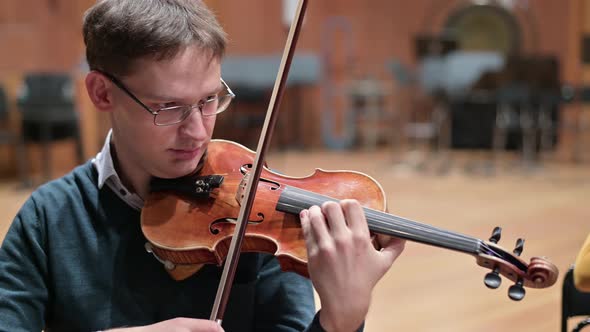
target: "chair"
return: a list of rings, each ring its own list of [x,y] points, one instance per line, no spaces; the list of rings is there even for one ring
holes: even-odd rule
[[[222,76],[237,94],[233,107],[235,108],[230,119],[223,120],[228,127],[223,131],[217,130],[217,132],[223,132],[222,138],[237,140],[250,147],[255,147],[258,137],[252,134],[258,132],[264,121],[266,115],[264,111],[270,97],[281,61],[280,55],[271,54],[267,55],[237,55],[225,57],[222,67]],[[276,132],[276,141],[285,146],[298,147],[303,147],[303,131],[302,112],[305,108],[302,87],[318,83],[321,67],[321,61],[317,55],[308,53],[296,55],[292,60],[290,71],[285,85],[297,95],[290,99],[290,103],[284,115],[279,118],[281,131]],[[256,107],[240,107],[247,105],[256,105]]]
[[[397,91],[394,91],[395,107],[392,117],[396,128],[391,128],[399,137],[392,138],[392,142],[401,146],[410,145],[410,154],[414,155],[421,143],[426,143],[427,154],[422,161],[409,161],[417,170],[424,170],[437,159],[436,173],[443,174],[450,170],[451,127],[450,122],[451,118],[448,97],[444,90],[442,79],[444,70],[444,59],[440,57],[430,57],[423,60],[420,69],[416,72],[411,71],[397,60],[391,60],[385,66],[391,74],[396,86]],[[399,103],[402,99],[408,104],[406,106]],[[410,159],[416,159],[412,155]]]
[[[76,155],[79,163],[82,163],[84,158],[77,113],[74,100],[73,83],[71,77],[63,73],[31,73],[25,76],[24,83],[18,98],[18,105],[22,115],[23,142],[34,141],[42,144],[42,159],[44,163],[43,172],[46,181],[51,178],[51,166],[50,142],[65,138],[74,138],[76,145]]]
[[[561,105],[569,101],[564,93],[562,83],[559,79],[559,61],[553,56],[536,56],[531,59],[531,63],[528,66],[528,75],[534,92],[533,95],[538,108],[537,113],[537,123],[540,141],[539,144],[539,153],[544,153],[551,152],[558,138],[559,118],[559,112]]]
[[[411,116],[414,110],[414,102],[416,98],[417,84],[416,74],[405,65],[396,59],[392,59],[385,64],[386,70],[391,73],[391,76],[394,83],[392,119],[391,138],[391,143],[394,148],[401,148],[406,142],[407,137],[406,133],[407,129],[405,128],[406,124],[410,122]]]
[[[26,173],[26,164],[24,154],[24,144],[22,139],[18,132],[11,128],[8,119],[9,121],[8,99],[3,88],[0,85],[0,144],[15,145],[15,153],[17,165],[16,166],[19,177],[24,186],[27,184],[25,175]]]
[[[517,82],[510,82],[501,86],[498,90],[497,95],[497,110],[493,133],[493,144],[494,158],[499,160],[499,155],[507,148],[508,134],[509,131],[517,132],[521,130],[522,144],[522,160],[525,165],[530,165],[534,157],[534,153],[536,145],[536,141],[534,137],[536,123],[534,117],[531,100],[531,92],[528,84]]]
[[[348,85],[347,90],[347,96],[350,107],[352,107],[359,130],[360,142],[365,150],[374,150],[380,141],[384,138],[389,138],[391,129],[392,117],[390,113],[385,110],[386,98],[390,92],[384,84],[370,75],[366,75],[352,80]]]
[[[573,160],[576,162],[581,162],[585,160],[585,153],[584,153],[586,149],[584,136],[588,131],[589,128],[585,114],[590,103],[590,86],[585,86],[585,85],[578,88],[575,98],[574,102],[577,102],[580,106],[580,111],[578,116],[576,120],[575,133],[575,140],[574,145]]]
[[[561,332],[567,332],[567,324],[569,318],[579,316],[590,316],[590,293],[580,291],[575,287],[573,279],[573,271],[575,267],[572,265],[569,269],[564,278],[562,292],[562,305],[561,328]],[[576,325],[572,332],[578,332],[590,324],[590,317],[588,317]]]

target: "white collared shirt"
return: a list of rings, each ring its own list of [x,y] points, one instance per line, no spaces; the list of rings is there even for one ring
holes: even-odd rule
[[[126,203],[133,208],[137,210],[141,210],[144,204],[144,202],[140,196],[128,190],[122,183],[115,169],[112,157],[110,146],[112,134],[112,130],[109,130],[102,149],[92,161],[98,172],[98,186],[100,190],[105,184],[119,197]]]

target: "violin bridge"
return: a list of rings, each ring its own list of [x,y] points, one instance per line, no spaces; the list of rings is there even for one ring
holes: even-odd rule
[[[246,188],[249,180],[250,174],[251,173],[245,173],[240,183],[236,192],[236,196],[235,197],[237,202],[241,207],[241,205],[246,193]]]

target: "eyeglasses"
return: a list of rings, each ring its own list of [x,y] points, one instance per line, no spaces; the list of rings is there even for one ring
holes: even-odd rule
[[[153,110],[142,102],[118,79],[114,76],[102,71],[98,71],[108,78],[119,88],[144,109],[154,116],[154,124],[157,126],[165,126],[177,124],[183,121],[192,113],[193,109],[198,108],[203,117],[207,117],[216,115],[226,110],[231,102],[235,95],[222,78],[221,81],[223,88],[214,95],[210,96],[203,100],[200,100],[197,104],[189,105],[180,105],[160,108],[156,110]]]

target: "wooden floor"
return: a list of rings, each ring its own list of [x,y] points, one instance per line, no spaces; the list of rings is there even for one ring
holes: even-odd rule
[[[546,163],[540,168],[527,172],[513,165],[508,156],[494,176],[465,172],[465,165],[486,156],[467,153],[454,154],[449,172],[442,175],[434,169],[417,171],[395,159],[388,151],[381,150],[374,152],[339,153],[327,151],[274,153],[269,157],[269,165],[285,174],[296,176],[308,175],[314,168],[335,169],[354,169],[371,175],[381,183],[388,195],[388,207],[392,213],[486,240],[495,226],[503,227],[503,236],[500,245],[511,251],[517,238],[523,236],[526,240],[522,256],[526,261],[532,256],[547,256],[560,270],[560,277],[553,287],[541,290],[528,289],[524,301],[514,302],[507,298],[507,290],[510,284],[506,279],[498,290],[487,289],[483,283],[483,277],[487,271],[476,265],[473,257],[450,251],[408,242],[406,250],[375,290],[372,306],[367,321],[366,331],[414,331],[418,332],[443,331],[491,331],[546,332],[559,330],[563,273],[574,261],[577,252],[590,230],[590,164],[575,165]],[[0,183],[0,240],[4,235],[10,222],[30,192],[14,190],[15,182]]]

